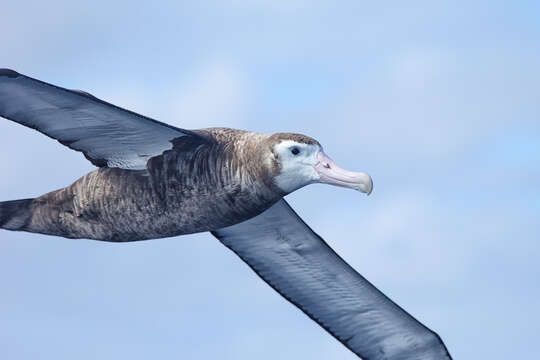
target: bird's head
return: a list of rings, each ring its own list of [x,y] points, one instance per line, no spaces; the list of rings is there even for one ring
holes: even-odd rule
[[[340,167],[324,152],[322,147],[318,141],[310,137],[304,135],[288,133],[279,133],[271,135],[269,139],[271,154],[271,161],[274,165],[275,169],[274,174],[274,183],[282,190],[286,193],[290,193],[306,185],[314,183],[324,183],[349,188],[360,191],[369,195],[373,188],[372,178],[366,173],[348,171]]]

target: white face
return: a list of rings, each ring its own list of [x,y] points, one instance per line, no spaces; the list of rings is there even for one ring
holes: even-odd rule
[[[353,189],[365,193],[370,194],[373,188],[373,183],[371,177],[366,173],[348,171],[340,167],[330,158],[325,154],[319,145],[310,145],[290,140],[285,140],[274,146],[274,155],[280,164],[280,174],[274,178],[276,185],[286,193],[290,193],[306,185],[313,183],[323,183]]]
[[[289,193],[309,184],[314,183],[319,181],[320,177],[315,168],[319,161],[317,155],[321,149],[319,145],[311,145],[290,140],[285,140],[274,146],[274,152],[281,167],[281,172],[275,179],[276,184],[284,191]]]

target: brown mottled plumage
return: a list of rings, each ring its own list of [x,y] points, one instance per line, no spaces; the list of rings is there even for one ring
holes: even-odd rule
[[[173,148],[149,160],[146,170],[130,170],[104,167],[87,174],[68,187],[43,195],[24,204],[28,211],[23,212],[18,219],[12,219],[2,224],[4,228],[74,238],[85,238],[108,241],[131,241],[174,236],[191,233],[216,230],[248,219],[264,211],[286,194],[273,183],[273,178],[279,170],[278,163],[269,156],[274,145],[284,139],[316,143],[316,141],[306,136],[295,134],[280,134],[268,135],[224,128],[210,128],[197,131],[203,138],[185,136],[175,139]]]

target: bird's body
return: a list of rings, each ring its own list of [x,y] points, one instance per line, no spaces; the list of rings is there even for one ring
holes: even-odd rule
[[[137,170],[103,167],[89,173],[65,188],[51,192],[35,199],[28,200],[23,204],[30,210],[25,212],[26,219],[4,224],[6,228],[72,238],[83,238],[118,242],[153,239],[214,230],[229,226],[258,215],[279,200],[285,194],[271,182],[275,165],[268,159],[258,157],[260,146],[272,146],[278,137],[225,128],[212,128],[198,131],[202,138],[178,137],[171,149],[149,160],[146,170]],[[265,177],[269,181],[259,181]]]
[[[358,356],[373,360],[447,360],[452,359],[438,335],[423,325],[385,296],[344,261],[314,232],[305,224],[282,197],[311,183],[323,183],[354,189],[369,194],[373,185],[368,174],[343,170],[327,156],[318,141],[304,135],[288,133],[264,134],[224,128],[185,130],[162,123],[114,106],[84,92],[65,89],[36,80],[6,69],[0,69],[0,116],[37,130],[80,152],[98,168],[68,186],[37,198],[0,202],[0,228],[73,238],[120,242],[153,239],[209,231],[243,260],[266,282],[320,325]]]

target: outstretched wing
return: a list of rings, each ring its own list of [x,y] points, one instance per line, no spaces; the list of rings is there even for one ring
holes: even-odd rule
[[[244,261],[265,281],[283,296],[299,308],[361,358],[373,360],[418,360],[451,359],[445,346],[437,334],[428,329],[388,298],[352,268],[327,245],[322,238],[311,230],[285,201],[281,200],[271,208],[262,214],[245,222],[212,232],[222,243],[236,253]]]
[[[184,136],[199,136],[192,132],[177,128],[151,119],[108,103],[82,91],[64,89],[20,74],[9,69],[0,69],[0,116],[37,130],[55,139],[74,150],[80,151],[96,166],[117,167],[127,169],[144,169],[148,159],[172,148],[171,140]]]

